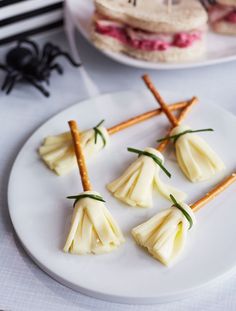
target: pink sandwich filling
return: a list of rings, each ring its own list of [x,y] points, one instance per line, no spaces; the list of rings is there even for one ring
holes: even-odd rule
[[[209,18],[211,23],[216,23],[222,21],[224,21],[230,23],[236,24],[236,8],[231,6],[226,6],[220,5],[216,4],[218,5],[213,5],[209,10]]]
[[[203,31],[199,30],[194,30],[190,32],[181,32],[173,34],[168,34],[154,33],[148,32],[135,28],[125,25],[121,23],[104,18],[99,17],[95,22],[95,31],[100,34],[111,37],[117,40],[123,44],[127,45],[133,48],[142,50],[143,51],[165,51],[171,47],[186,48],[192,46],[194,42],[202,39]]]

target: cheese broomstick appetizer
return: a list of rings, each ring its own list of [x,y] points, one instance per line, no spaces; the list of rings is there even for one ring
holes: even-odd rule
[[[171,198],[174,204],[170,208],[157,214],[144,223],[136,227],[132,230],[132,234],[136,242],[143,247],[147,248],[148,252],[156,259],[165,265],[170,265],[180,254],[183,251],[189,230],[195,223],[195,217],[194,212],[198,210],[214,198],[223,191],[236,180],[236,173],[233,173],[219,184],[202,198],[190,206],[182,202],[178,202],[171,194]]]
[[[58,175],[61,176],[66,174],[76,168],[76,158],[74,152],[72,140],[70,132],[66,132],[55,136],[50,136],[46,137],[42,145],[39,149],[39,153],[42,159],[48,167]],[[93,128],[85,131],[81,133],[81,145],[83,149],[86,159],[97,154],[103,149],[109,145],[109,136],[127,128],[133,125],[144,121],[149,119],[162,113],[162,108],[153,110],[147,112],[127,120],[108,129],[103,126],[101,122]],[[187,101],[184,101],[170,105],[170,109],[173,110],[184,108],[188,103]]]
[[[78,195],[67,197],[75,200],[70,230],[63,250],[75,254],[87,254],[91,253],[96,254],[110,252],[119,246],[124,242],[124,238],[117,224],[110,213],[105,206],[104,201],[100,194],[92,190],[88,175],[80,140],[80,135],[75,121],[69,121],[73,143],[79,169],[84,192]]]
[[[205,129],[191,130],[189,126],[183,125],[179,125],[178,121],[175,117],[171,112],[159,93],[155,88],[150,79],[146,74],[143,78],[146,84],[151,91],[163,110],[173,127],[173,128],[169,135],[162,139],[158,140],[158,142],[173,139],[174,145],[175,143],[177,161],[181,169],[188,179],[193,182],[203,181],[209,179],[217,173],[225,168],[224,164],[222,161],[206,142],[200,137],[193,133],[200,132],[213,131],[213,129]]]
[[[171,186],[167,185],[160,179],[159,174],[161,169],[168,177],[172,176],[164,166],[164,158],[162,154],[168,144],[168,140],[160,144],[156,149],[148,147],[143,151],[132,148],[128,148],[128,151],[138,154],[138,159],[130,165],[126,171],[119,178],[107,185],[108,190],[118,199],[129,205],[139,207],[152,207],[152,193],[155,185],[160,194],[169,200],[169,195],[172,194],[179,200],[184,200],[187,195]],[[178,121],[181,122],[184,118],[192,105],[198,100],[194,97],[184,109],[181,113]]]

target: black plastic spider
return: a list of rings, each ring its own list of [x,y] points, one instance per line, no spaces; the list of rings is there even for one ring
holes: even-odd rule
[[[0,64],[0,68],[8,73],[2,85],[2,90],[9,94],[13,88],[16,82],[21,81],[26,81],[34,86],[42,93],[47,97],[51,95],[46,88],[42,84],[43,81],[49,84],[49,80],[51,73],[51,71],[56,70],[59,74],[63,74],[63,69],[60,64],[53,62],[59,56],[64,56],[73,66],[78,67],[81,65],[76,63],[70,56],[68,53],[61,51],[59,47],[50,43],[46,43],[43,48],[41,53],[39,52],[39,48],[37,44],[33,41],[25,39],[18,41],[17,45],[6,54],[6,65]]]

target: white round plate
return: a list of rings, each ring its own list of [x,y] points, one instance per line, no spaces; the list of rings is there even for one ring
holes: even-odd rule
[[[207,51],[205,56],[195,61],[179,63],[157,63],[140,60],[131,57],[124,54],[107,51],[100,51],[104,54],[112,59],[124,64],[135,67],[147,69],[161,69],[165,70],[172,69],[177,69],[190,68],[211,65],[227,62],[231,61],[236,60],[236,36],[225,36],[209,32],[207,35]],[[91,19],[94,12],[94,7],[93,0],[68,0],[67,2],[69,11],[72,19],[77,28],[84,37],[92,44],[93,44],[90,38],[90,31]]]
[[[154,207],[150,209],[129,207],[114,199],[104,186],[116,177],[137,157],[133,154],[126,151],[127,146],[141,148],[154,145],[157,138],[164,137],[168,124],[165,116],[156,117],[112,136],[110,147],[103,151],[94,159],[89,161],[88,166],[89,174],[94,188],[104,196],[106,204],[121,227],[127,242],[111,254],[80,256],[66,254],[62,250],[68,231],[72,212],[72,202],[65,197],[81,192],[81,185],[77,170],[66,176],[60,178],[47,169],[38,157],[37,150],[44,137],[68,130],[67,120],[77,119],[81,130],[92,127],[104,118],[108,127],[157,106],[150,93],[121,92],[102,96],[84,101],[69,108],[49,120],[32,135],[23,147],[14,164],[10,178],[8,192],[9,210],[13,225],[20,240],[29,254],[43,270],[60,282],[83,293],[102,299],[124,303],[153,303],[169,301],[186,297],[215,279],[220,278],[231,272],[236,263],[236,251],[234,238],[236,234],[236,209],[235,184],[197,214],[197,224],[189,233],[188,242],[183,255],[173,267],[167,268],[149,256],[147,252],[136,245],[130,234],[130,230],[159,211],[170,206],[169,202],[154,193]],[[174,174],[170,182],[189,193],[188,202],[192,202],[201,196],[220,180],[235,169],[235,155],[232,151],[232,144],[235,140],[236,120],[234,116],[218,107],[205,102],[194,107],[186,122],[196,129],[210,127],[215,129],[215,133],[203,133],[204,137],[223,159],[227,168],[222,174],[218,174],[214,180],[197,184],[193,184],[187,181],[180,171],[175,161],[173,151],[169,150],[166,154],[166,166]],[[180,96],[161,92],[169,102],[184,99]],[[168,178],[162,174],[161,178],[167,182]]]

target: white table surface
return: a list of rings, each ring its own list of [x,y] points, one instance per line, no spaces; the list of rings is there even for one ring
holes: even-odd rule
[[[44,98],[40,93],[30,87],[18,85],[9,97],[0,92],[0,222],[0,310],[59,310],[130,310],[134,311],[147,310],[175,311],[184,310],[192,311],[197,310],[227,311],[236,310],[236,274],[226,280],[219,282],[187,299],[169,304],[143,306],[115,304],[94,299],[73,291],[56,282],[38,268],[31,259],[27,256],[15,234],[8,214],[7,197],[7,185],[10,171],[14,160],[22,145],[35,129],[56,113],[73,104],[89,96],[83,84],[80,70],[71,67],[62,61],[65,71],[64,77],[53,74],[50,87],[51,95],[49,99]],[[203,104],[205,100],[211,99],[236,115],[236,61],[231,63],[209,67],[176,71],[148,71],[159,89],[164,94],[166,89],[172,91],[176,90],[178,94],[197,95]],[[78,36],[79,51],[86,71],[98,88],[100,93],[112,92],[130,89],[138,90],[144,87],[140,77],[145,71],[125,66],[114,62],[106,58]],[[60,45],[65,49],[69,49],[63,32],[58,32],[37,40],[41,43],[51,41]],[[6,51],[5,47],[0,49],[0,62],[2,62]],[[4,76],[3,72],[0,72],[0,85]]]

